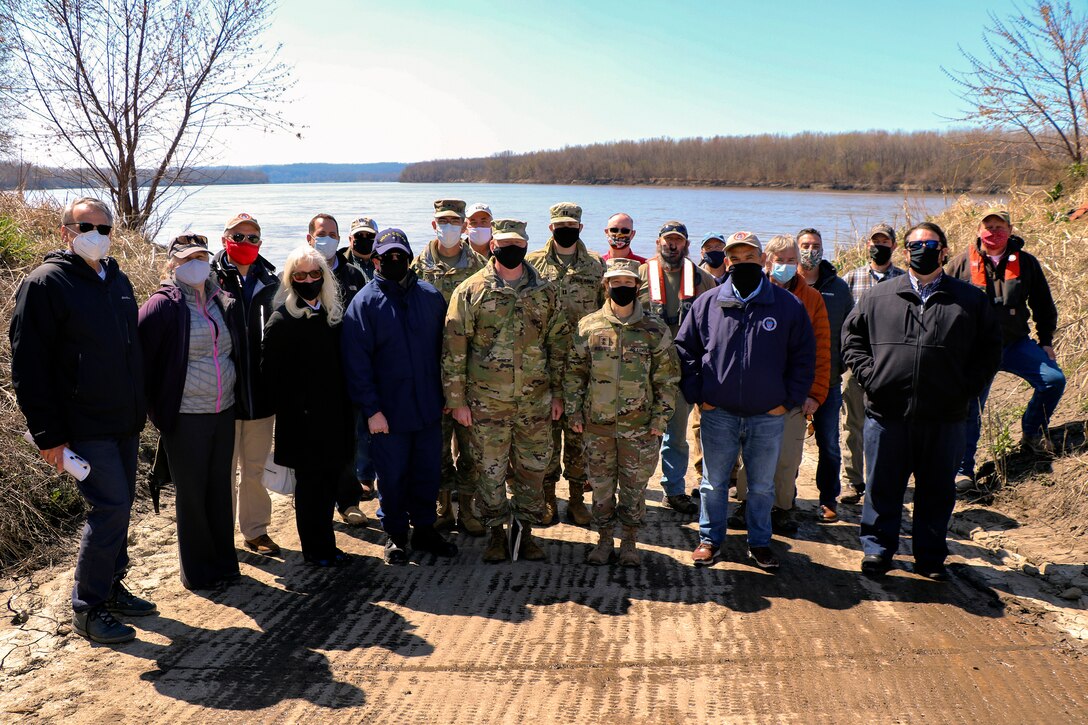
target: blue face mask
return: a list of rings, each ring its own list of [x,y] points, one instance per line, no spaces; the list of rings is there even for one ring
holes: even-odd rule
[[[785,285],[796,276],[797,264],[783,264],[773,263],[770,276],[780,284]]]

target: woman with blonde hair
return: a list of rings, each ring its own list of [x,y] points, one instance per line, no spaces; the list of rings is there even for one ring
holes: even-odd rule
[[[296,523],[304,560],[316,566],[327,567],[347,563],[347,555],[336,547],[332,521],[338,477],[353,454],[353,420],[342,367],[340,343],[343,310],[336,281],[322,254],[309,246],[292,250],[284,265],[281,286],[275,301],[276,308],[266,326],[262,349],[261,372],[274,405],[276,414],[274,462],[296,470],[295,503]]]

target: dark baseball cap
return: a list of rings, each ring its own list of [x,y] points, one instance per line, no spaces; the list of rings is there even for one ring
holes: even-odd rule
[[[411,257],[412,253],[406,234],[402,230],[395,228],[387,228],[378,233],[374,246],[374,252],[380,256],[386,252],[395,249],[401,249]]]
[[[686,225],[678,221],[672,220],[673,221],[668,221],[660,228],[658,237],[663,237],[668,234],[679,234],[685,238],[683,239],[688,239],[688,233]]]

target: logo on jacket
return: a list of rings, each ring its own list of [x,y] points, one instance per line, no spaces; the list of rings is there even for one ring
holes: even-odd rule
[[[765,330],[769,332],[773,331],[777,328],[778,324],[776,319],[772,317],[768,317],[762,320],[762,326]]]

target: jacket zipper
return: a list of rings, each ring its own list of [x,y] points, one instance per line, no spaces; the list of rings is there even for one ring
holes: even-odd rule
[[[201,312],[207,322],[212,335],[213,345],[213,356],[216,373],[217,392],[216,403],[216,413],[221,412],[222,390],[222,380],[220,364],[218,359],[219,353],[218,338],[219,336],[217,327],[211,319],[207,311],[207,305],[212,304],[212,298],[205,300],[205,304],[201,306]]]
[[[915,382],[912,386],[912,392],[910,405],[907,414],[907,418],[912,418],[917,406],[918,376],[920,364],[920,353],[922,337],[922,333],[924,332],[923,317],[925,302],[923,301],[916,312],[917,316],[917,325],[918,331],[916,338],[913,372],[913,378]]]

